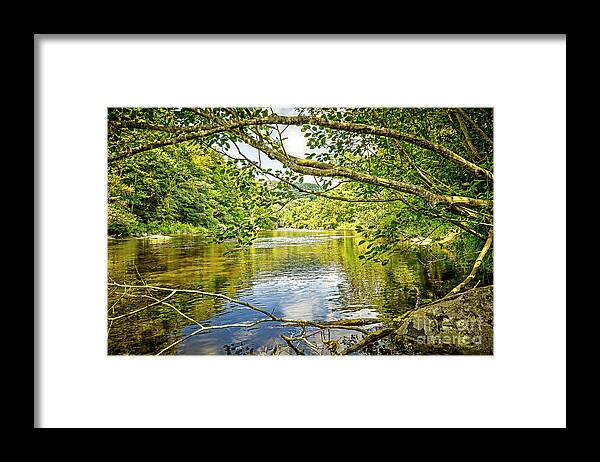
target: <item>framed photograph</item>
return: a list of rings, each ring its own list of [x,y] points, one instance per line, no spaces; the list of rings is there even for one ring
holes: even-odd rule
[[[284,427],[562,427],[566,426],[565,239],[566,207],[566,36],[203,36],[41,36],[35,36],[35,184],[36,190],[35,427]],[[284,401],[307,403],[302,412],[282,412]],[[310,403],[327,403],[328,417],[318,415]]]
[[[108,354],[229,355],[366,355],[493,354],[493,108],[294,107],[154,108],[108,108],[108,299]]]

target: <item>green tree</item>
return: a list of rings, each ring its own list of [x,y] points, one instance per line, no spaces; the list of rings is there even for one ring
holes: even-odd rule
[[[109,163],[108,176],[108,230],[110,234],[121,235],[161,232],[172,233],[180,230],[201,232],[220,240],[234,238],[244,245],[261,228],[273,227],[274,221],[270,209],[280,199],[271,192],[272,188],[257,179],[254,169],[240,169],[236,163],[205,147],[197,144],[180,145],[176,144],[142,152],[135,156],[129,156],[116,163]],[[170,111],[141,109],[137,110],[115,110],[109,110],[109,122],[119,116],[123,120],[148,120],[175,123]],[[121,130],[109,130],[109,148],[156,139],[153,133],[142,130],[125,131]]]
[[[227,148],[245,143],[284,165],[283,173],[271,172],[249,159],[229,164],[235,184],[220,180],[218,174],[210,179],[224,201],[221,209],[214,203],[212,216],[230,232],[235,232],[240,243],[249,243],[261,225],[256,219],[275,214],[273,204],[291,199],[291,189],[318,197],[314,202],[304,201],[302,207],[307,227],[319,222],[334,228],[346,222],[353,223],[368,247],[363,257],[386,261],[387,255],[412,236],[427,236],[454,228],[463,234],[460,240],[462,248],[478,248],[476,252],[465,252],[465,261],[474,266],[466,282],[471,284],[481,264],[491,266],[491,249],[493,237],[493,111],[489,108],[298,108],[297,116],[279,116],[268,108],[209,108],[143,109],[116,109],[109,111],[109,168],[150,153],[171,156],[166,147],[193,146],[227,155]],[[287,153],[284,147],[282,128],[292,125],[300,126],[308,141],[309,153]],[[245,176],[252,177],[257,172],[271,176],[278,183],[272,188],[263,187],[250,192],[242,188]],[[321,190],[312,190],[299,183],[303,174],[323,179]],[[162,214],[176,213],[177,200],[168,194],[171,202],[160,196],[164,208],[158,210]],[[371,211],[368,224],[360,224],[361,213]],[[157,194],[142,198],[153,204],[158,200]],[[332,201],[346,204],[341,207],[331,207]],[[227,194],[231,187],[238,187],[235,193]],[[161,191],[171,191],[161,182]],[[269,197],[268,206],[259,201]],[[256,214],[255,210],[264,211],[265,215]]]

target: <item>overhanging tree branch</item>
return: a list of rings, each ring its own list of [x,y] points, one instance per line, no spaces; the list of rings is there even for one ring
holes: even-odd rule
[[[174,129],[173,127],[153,125],[145,123],[127,121],[113,124],[117,126],[157,130],[172,132],[180,132],[185,134],[170,139],[125,150],[109,158],[109,162],[121,159],[134,154],[159,147],[191,140],[213,134],[250,126],[275,124],[288,125],[312,125],[349,132],[374,135],[403,141],[435,152],[458,165],[478,177],[493,179],[493,173],[469,161],[448,148],[412,134],[382,127],[376,127],[364,124],[329,120],[320,117],[308,116],[273,116],[237,120],[230,122],[204,126],[199,125]]]
[[[448,206],[457,205],[466,205],[490,208],[492,205],[491,201],[461,196],[452,196],[436,194],[422,187],[408,183],[376,176],[329,164],[295,157],[290,155],[286,155],[246,134],[239,132],[237,136],[241,138],[245,143],[260,150],[272,159],[277,160],[287,167],[298,173],[319,176],[348,178],[359,182],[382,186],[386,188],[409,194],[418,196],[433,205],[443,204]]]
[[[326,191],[322,192],[305,189],[275,173],[265,170],[256,163],[251,160],[245,155],[243,153],[236,143],[234,142],[234,146],[236,147],[238,152],[243,158],[247,162],[259,171],[276,179],[301,192],[311,195],[322,197],[333,200],[356,203],[374,203],[389,202],[402,201],[403,199],[399,197],[394,197],[385,199],[379,198],[350,198],[336,195],[328,194],[328,191],[335,189],[338,185],[335,186]],[[218,153],[227,157],[233,160],[239,160],[227,154],[212,147],[209,147]]]
[[[460,112],[456,112],[455,114],[459,123],[460,128],[462,133],[465,140],[466,145],[472,156],[476,161],[482,161],[477,150],[472,141],[464,122],[463,117]]]
[[[462,108],[458,108],[458,112],[466,119],[477,132],[481,137],[483,139],[488,143],[493,145],[493,141],[492,140],[477,124]]]

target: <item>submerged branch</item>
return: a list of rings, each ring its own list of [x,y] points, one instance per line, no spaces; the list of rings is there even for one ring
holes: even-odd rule
[[[376,324],[382,322],[377,318],[366,318],[348,319],[316,322],[278,317],[252,304],[223,295],[192,289],[176,289],[145,285],[120,284],[115,282],[109,282],[108,285],[130,289],[165,291],[171,292],[167,297],[160,299],[144,294],[139,297],[154,298],[155,302],[137,310],[109,319],[110,322],[129,316],[158,304],[162,304],[172,309],[185,318],[196,324],[199,328],[186,336],[172,343],[157,353],[159,355],[189,338],[202,332],[213,330],[233,328],[249,328],[261,323],[270,322],[275,322],[291,326],[313,327],[321,330],[326,329],[336,329],[356,331],[368,337],[369,332],[359,327],[372,324]],[[185,294],[196,294],[223,299],[244,306],[267,316],[258,320],[250,322],[210,326],[204,325],[185,314],[172,304],[165,301],[178,293]]]
[[[292,340],[292,339],[283,335],[279,336],[284,340],[291,349],[298,355],[304,355],[304,352],[300,350],[295,346],[293,345]]]
[[[109,317],[108,320],[113,321],[135,314],[153,306],[164,303],[168,299],[173,296],[177,292],[174,289],[171,293],[164,298],[160,300],[150,297],[156,300],[155,302],[145,306],[139,309],[117,316],[113,317]],[[126,295],[129,295],[124,291],[121,298]],[[115,284],[109,284],[112,285],[117,285]]]
[[[226,300],[249,308],[256,311],[263,313],[273,320],[277,320],[278,318],[274,316],[269,312],[247,302],[234,299],[225,295],[190,289],[177,289],[160,287],[145,285],[135,285],[121,284],[114,282],[108,283],[108,285],[130,288],[147,289],[163,291],[174,291],[177,293],[190,293],[209,296]]]
[[[358,318],[354,319],[344,319],[332,321],[328,321],[320,322],[318,323],[322,326],[328,327],[335,326],[339,327],[344,326],[362,326],[372,324],[380,323],[382,321],[378,318]]]
[[[390,328],[385,328],[379,331],[370,333],[361,340],[340,353],[340,355],[347,355],[354,352],[358,351],[371,344],[391,334],[394,330]]]
[[[206,331],[222,329],[233,328],[247,328],[255,326],[261,323],[271,321],[270,319],[263,319],[250,323],[240,323],[224,325],[214,326],[201,326],[200,328],[184,337],[176,341],[159,351],[156,355],[160,355],[166,351],[188,339],[202,332]]]

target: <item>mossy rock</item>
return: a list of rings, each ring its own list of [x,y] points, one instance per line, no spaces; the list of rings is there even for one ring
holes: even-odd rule
[[[493,354],[493,285],[469,290],[452,298],[432,303],[422,307],[403,317],[401,324],[394,334],[400,342],[404,344],[407,350],[423,354],[456,354],[489,355]]]

